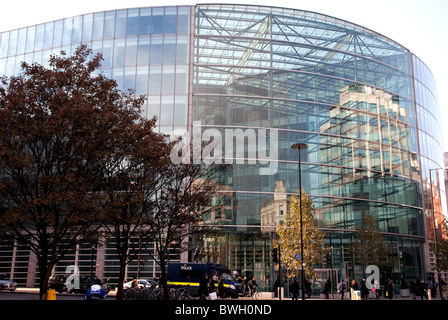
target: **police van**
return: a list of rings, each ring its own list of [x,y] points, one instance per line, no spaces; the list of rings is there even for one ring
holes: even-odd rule
[[[207,273],[210,281],[214,283],[216,287],[221,276],[224,278],[224,288],[226,297],[230,297],[237,298],[242,295],[242,288],[241,284],[237,282],[228,269],[224,266],[218,264],[206,263],[189,263],[169,262],[168,265],[167,278],[168,285],[174,287],[187,286],[191,295],[194,296],[198,296],[199,283],[202,277]]]

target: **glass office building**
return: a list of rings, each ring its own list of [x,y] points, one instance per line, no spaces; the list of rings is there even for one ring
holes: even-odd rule
[[[88,44],[95,53],[102,52],[104,59],[101,72],[115,79],[122,90],[134,89],[136,95],[146,95],[145,116],[158,116],[158,131],[171,134],[177,130],[197,132],[206,140],[205,131],[226,139],[221,154],[232,168],[222,182],[222,190],[212,201],[223,204],[222,210],[210,213],[207,219],[215,224],[213,237],[195,237],[190,239],[190,252],[174,254],[173,258],[185,261],[209,261],[227,265],[229,269],[243,275],[251,273],[266,290],[270,290],[275,276],[271,253],[275,229],[288,209],[288,198],[298,191],[298,153],[290,146],[298,142],[307,144],[308,148],[301,151],[302,186],[311,196],[320,228],[325,231],[327,243],[332,247],[332,268],[338,271],[338,277],[344,276],[346,261],[350,278],[362,279],[363,272],[347,248],[364,212],[375,217],[396,259],[388,274],[398,278],[432,278],[432,260],[428,246],[446,211],[443,171],[437,169],[444,167],[440,115],[434,78],[426,65],[408,49],[383,35],[349,22],[318,13],[285,8],[238,5],[209,4],[205,5],[135,8],[86,14],[1,33],[0,38],[0,75],[11,75],[19,73],[21,61],[46,64],[50,55],[62,51],[71,52],[82,43]],[[116,278],[117,263],[112,248],[107,246],[102,248],[80,248],[65,260],[66,266],[76,261],[88,271],[93,265],[103,278]],[[25,248],[4,244],[1,248],[0,271],[11,273],[19,283],[33,283],[31,255]],[[143,276],[157,276],[157,267],[149,261],[141,268]],[[227,142],[238,135],[243,138],[240,152]],[[323,277],[329,268],[329,260],[316,267]],[[134,275],[136,265],[129,265],[128,275]]]

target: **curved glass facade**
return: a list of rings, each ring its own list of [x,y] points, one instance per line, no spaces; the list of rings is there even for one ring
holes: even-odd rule
[[[102,72],[114,78],[123,90],[133,88],[137,95],[147,95],[146,116],[159,116],[159,130],[168,134],[177,129],[200,132],[206,141],[206,132],[213,132],[223,138],[222,155],[232,168],[222,182],[222,190],[213,200],[224,205],[220,212],[212,212],[208,220],[219,225],[212,238],[191,239],[191,251],[180,259],[211,261],[224,264],[242,274],[249,272],[256,276],[262,286],[269,290],[275,275],[271,257],[273,229],[282,219],[288,207],[288,197],[298,190],[298,153],[290,146],[297,142],[309,145],[301,154],[302,186],[312,198],[319,223],[333,249],[333,268],[343,273],[344,262],[349,262],[350,278],[362,278],[362,272],[347,249],[363,213],[369,212],[376,218],[388,244],[392,247],[396,260],[391,272],[409,279],[426,276],[430,262],[426,244],[446,211],[445,191],[443,185],[443,150],[439,109],[434,80],[428,68],[407,49],[385,36],[346,21],[317,13],[283,8],[236,5],[199,5],[193,6],[139,8],[93,13],[11,31],[0,34],[0,74],[11,75],[18,72],[20,61],[46,63],[51,53],[70,52],[81,43],[86,43],[104,56]],[[233,142],[242,137],[243,148],[239,152]],[[319,268],[324,271],[330,267],[324,260]]]

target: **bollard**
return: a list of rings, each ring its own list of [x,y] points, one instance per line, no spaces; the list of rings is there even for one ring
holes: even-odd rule
[[[56,291],[54,289],[50,289],[47,291],[47,295],[46,300],[56,300]]]

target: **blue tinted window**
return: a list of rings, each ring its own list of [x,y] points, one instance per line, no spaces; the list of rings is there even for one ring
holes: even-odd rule
[[[73,25],[73,18],[66,18],[68,19],[64,19],[63,39],[62,43],[63,45],[67,45],[70,44],[71,40],[71,36]],[[35,34],[38,35],[40,33],[38,32]],[[36,43],[37,41],[37,36],[36,37]]]
[[[82,16],[78,16],[73,18],[73,25],[72,42],[74,43],[81,42],[82,23]]]
[[[104,15],[104,14],[105,13],[95,13],[94,15],[93,28],[93,32],[92,36],[93,40],[98,40],[102,38],[103,36]]]
[[[163,45],[163,38],[160,36],[154,36],[156,37],[151,37],[151,41],[150,58],[150,64],[161,64],[162,62],[162,58],[163,48],[162,43]]]
[[[146,37],[139,37],[138,47],[138,51],[137,64],[140,65],[145,65],[149,64],[150,44],[150,39],[147,35]]]
[[[93,18],[93,14],[88,14],[90,15],[84,15],[82,33],[82,40],[83,42],[87,42],[91,40],[92,38]]]
[[[48,49],[52,47],[53,39],[54,22],[50,22],[45,24],[45,30],[44,45],[44,49]]]
[[[176,53],[176,40],[175,36],[167,36],[164,38],[163,55],[163,63],[166,64],[173,64],[175,63]]]
[[[180,7],[178,8],[177,25],[177,33],[180,34],[187,34],[189,33],[190,23],[190,8],[188,7]]]
[[[55,22],[54,31],[53,45],[54,47],[58,47],[62,45],[62,40],[63,24],[63,20],[59,20]]]
[[[6,57],[7,55],[8,46],[9,40],[9,32],[6,32],[2,34],[1,41],[0,53],[0,57]]]
[[[115,28],[115,36],[118,37],[124,37],[126,34],[126,19],[127,11],[125,10],[119,10],[121,11],[117,11],[116,21]]]
[[[127,24],[127,30],[126,32],[127,36],[136,36],[138,33],[139,21],[138,12],[139,14],[138,9],[129,9],[128,11]]]
[[[175,34],[177,29],[176,27],[177,13],[177,8],[175,7],[167,7],[166,9],[165,7],[164,24],[164,34]]]
[[[104,31],[104,38],[112,38],[114,34],[115,16],[115,11],[105,12]]]
[[[45,25],[38,25],[36,30],[36,34],[35,41],[34,50],[42,50],[43,45],[44,35]]]
[[[151,11],[151,9],[149,8],[143,8],[145,9],[140,9],[139,29],[139,34],[142,35],[146,35],[150,34]]]
[[[9,45],[8,54],[9,56],[14,55],[15,55],[16,51],[17,40],[18,34],[18,30],[15,30],[10,32]]]
[[[152,14],[151,25],[151,34],[162,34],[163,32],[163,8],[153,8]]]
[[[17,54],[21,54],[25,52],[26,39],[27,29],[25,28],[19,30],[18,40],[17,47]]]
[[[27,37],[26,48],[26,52],[30,52],[33,51],[34,47],[35,37],[36,27],[34,26],[28,28]]]

